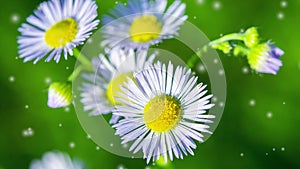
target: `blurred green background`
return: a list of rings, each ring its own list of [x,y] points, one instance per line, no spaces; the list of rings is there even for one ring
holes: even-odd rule
[[[206,169],[225,169],[229,168],[238,169],[300,169],[300,112],[298,107],[300,102],[299,87],[300,59],[299,54],[300,0],[283,1],[279,0],[221,0],[217,1],[205,0],[186,0],[188,20],[196,25],[211,39],[216,39],[222,34],[238,32],[251,26],[258,26],[261,36],[273,41],[286,52],[282,58],[284,65],[277,76],[269,75],[258,75],[247,71],[246,61],[220,54],[226,73],[228,95],[222,119],[217,129],[207,142],[199,145],[195,152],[195,156],[188,156],[181,160],[174,160],[173,164],[176,169],[184,168],[189,169],[197,168]],[[18,34],[17,29],[41,2],[37,0],[11,0],[1,1],[0,20],[0,30],[1,34],[0,47],[1,51],[0,72],[0,87],[1,91],[0,114],[0,169],[24,169],[28,167],[32,159],[40,158],[44,152],[52,150],[61,150],[81,159],[92,169],[113,169],[122,167],[129,169],[143,169],[147,166],[144,160],[123,158],[97,148],[80,126],[72,106],[65,109],[50,109],[46,107],[47,95],[47,88],[51,81],[64,81],[72,71],[76,59],[71,57],[66,61],[62,60],[59,64],[38,62],[38,64],[24,63],[17,59],[17,47],[16,38]],[[115,1],[98,0],[97,3],[99,7],[99,16],[115,6]],[[23,135],[30,127],[34,133],[30,138]]]

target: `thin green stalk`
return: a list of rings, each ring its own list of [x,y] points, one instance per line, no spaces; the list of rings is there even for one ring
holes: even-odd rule
[[[80,73],[83,69],[83,66],[81,65],[77,67],[68,78],[68,81],[72,82]]]
[[[91,62],[90,63],[89,59],[85,58],[87,57],[85,56],[76,48],[74,48],[73,53],[76,59],[87,68],[90,69],[92,69],[93,68]]]
[[[236,40],[240,40],[240,41],[244,39],[244,34],[242,33],[233,33],[224,36],[218,39],[212,41],[206,45],[201,48],[197,53],[190,57],[190,58],[187,63],[187,64],[190,68],[194,68],[198,60],[202,55],[202,54],[206,52],[208,47],[212,47],[219,44],[230,41]]]
[[[228,41],[237,40],[243,40],[244,38],[244,33],[231,33],[233,34],[229,34],[221,37],[221,38],[214,40],[209,43],[209,46],[211,46],[223,43]]]

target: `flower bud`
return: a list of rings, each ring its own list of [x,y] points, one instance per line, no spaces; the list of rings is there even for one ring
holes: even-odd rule
[[[50,85],[48,92],[48,107],[53,108],[59,108],[67,106],[71,104],[72,100],[72,88],[71,83],[65,82],[66,83],[56,82]]]

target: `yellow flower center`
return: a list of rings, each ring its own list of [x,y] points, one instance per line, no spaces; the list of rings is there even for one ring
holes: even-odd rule
[[[61,47],[66,45],[68,43],[73,41],[78,31],[78,26],[77,22],[73,19],[72,18],[68,18],[66,19],[61,21],[51,26],[45,33],[45,37],[46,44],[53,48]]]
[[[157,39],[160,35],[162,28],[162,23],[153,15],[145,15],[143,16],[142,16],[135,18],[130,28],[130,36],[133,41],[139,43],[143,43],[148,42],[152,40]]]
[[[120,105],[121,103],[115,99],[116,96],[120,96],[119,95],[118,93],[122,93],[122,90],[120,89],[120,85],[124,84],[124,82],[127,82],[127,77],[133,79],[133,74],[131,73],[124,73],[111,80],[109,84],[108,83],[107,93],[107,97],[111,105]]]
[[[174,98],[170,96],[165,95],[161,95],[155,97],[148,102],[144,108],[144,120],[146,124],[147,127],[156,132],[166,132],[178,125],[182,111],[180,103]]]

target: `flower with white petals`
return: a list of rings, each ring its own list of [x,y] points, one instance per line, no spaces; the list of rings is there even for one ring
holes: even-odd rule
[[[84,167],[83,163],[80,161],[76,160],[72,160],[67,154],[59,152],[48,152],[44,154],[41,160],[34,160],[30,165],[30,169],[83,169]]]
[[[178,35],[178,31],[187,18],[184,14],[186,5],[179,0],[175,0],[167,9],[167,0],[156,0],[152,1],[146,0],[129,0],[126,6],[120,3],[118,4],[116,8],[110,11],[109,15],[104,15],[103,21],[106,25],[103,27],[102,31],[104,39],[102,43],[103,46],[115,47],[117,46],[121,48],[130,49],[138,49],[147,48],[151,45],[156,44],[160,42],[164,39],[168,39],[172,38],[176,35]]]
[[[282,65],[282,60],[281,62],[280,58],[284,53],[284,51],[279,48],[268,42],[268,43],[259,44],[251,49],[250,49],[247,57],[248,59],[248,64],[249,62],[251,68],[258,72],[263,73],[273,74],[276,75]]]
[[[49,0],[49,1],[41,3],[37,10],[27,18],[27,23],[25,23],[18,29],[21,34],[18,38],[19,50],[19,57],[24,58],[24,62],[34,60],[34,64],[46,56],[47,57],[45,61],[49,62],[53,59],[58,63],[62,54],[64,54],[64,58],[67,59],[67,55],[73,55],[72,49],[79,45],[83,44],[86,39],[92,34],[92,30],[96,29],[100,21],[96,19],[97,15],[97,4],[92,0]]]
[[[122,144],[133,142],[129,150],[135,153],[142,150],[148,164],[152,157],[153,162],[163,156],[166,162],[168,158],[173,161],[173,155],[177,158],[183,158],[183,154],[194,154],[192,149],[196,149],[196,144],[194,140],[202,142],[204,137],[203,133],[211,133],[209,124],[213,122],[214,115],[208,114],[205,111],[215,106],[208,101],[213,95],[204,96],[207,94],[206,86],[201,83],[197,85],[197,77],[193,76],[191,70],[186,71],[184,67],[178,66],[174,73],[173,66],[170,62],[167,66],[159,62],[154,65],[134,74],[134,79],[129,79],[121,88],[123,93],[118,99],[122,104],[117,107],[112,114],[125,117],[113,126],[116,130],[116,134],[122,137]]]
[[[152,54],[148,58],[146,50],[142,50],[135,52],[132,50],[126,51],[118,49],[114,49],[107,55],[100,54],[99,58],[95,58],[93,61],[93,65],[96,73],[84,74],[85,80],[82,85],[81,92],[81,102],[83,103],[85,111],[90,111],[90,115],[93,116],[111,113],[115,106],[121,103],[114,98],[121,91],[119,86],[129,78],[133,77],[132,73],[142,69],[148,65],[152,64],[156,54]],[[110,121],[110,123],[116,123],[120,117],[116,116],[113,116]]]
[[[72,88],[71,83],[67,82],[66,83],[56,82],[51,84],[48,90],[48,101],[47,103],[48,107],[53,108],[58,108],[65,107],[71,104],[72,100]]]

